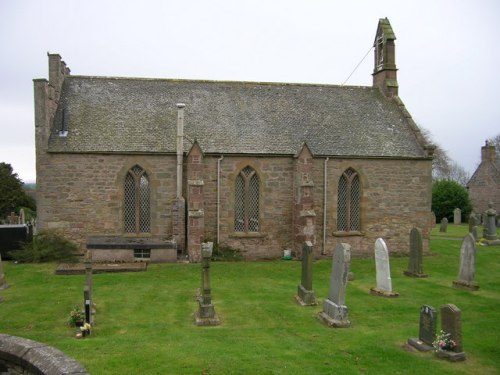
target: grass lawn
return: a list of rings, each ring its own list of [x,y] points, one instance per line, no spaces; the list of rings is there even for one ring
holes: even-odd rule
[[[409,259],[401,257],[391,259],[393,289],[401,294],[399,298],[389,299],[370,295],[368,290],[375,285],[375,267],[372,259],[353,259],[351,267],[356,279],[348,284],[346,303],[352,324],[351,328],[333,329],[322,325],[315,317],[322,307],[301,307],[293,302],[300,276],[300,261],[212,263],[212,285],[213,303],[223,323],[217,327],[198,327],[194,325],[193,313],[196,309],[195,293],[200,284],[200,264],[172,264],[150,265],[147,272],[94,275],[94,299],[97,305],[96,325],[90,338],[77,341],[67,323],[69,312],[74,305],[82,303],[84,276],[55,276],[55,264],[24,265],[4,261],[4,269],[10,288],[0,293],[4,300],[0,305],[0,332],[32,339],[54,346],[76,359],[92,374],[422,374],[500,374],[500,347],[497,326],[500,321],[500,246],[478,247],[475,281],[481,286],[478,292],[459,291],[451,286],[458,273],[460,241],[433,238],[431,245],[433,254],[424,258],[424,271],[430,276],[422,280],[403,276]],[[425,303],[438,309],[444,303],[453,303],[462,310],[463,339],[467,360],[461,363],[452,363],[436,358],[433,354],[410,352],[404,348],[407,338],[418,336],[419,309]],[[328,295],[331,261],[315,261],[313,285],[317,299],[321,300]]]
[[[444,233],[439,231],[440,229],[440,225],[439,223],[431,230],[431,236],[442,237],[447,237],[462,238],[466,236],[469,230],[468,224],[466,223],[457,225],[453,224],[448,224],[447,230],[448,231]],[[482,237],[483,231],[483,226],[478,226],[478,233],[479,237]],[[496,232],[499,239],[500,237],[500,228],[497,228]]]

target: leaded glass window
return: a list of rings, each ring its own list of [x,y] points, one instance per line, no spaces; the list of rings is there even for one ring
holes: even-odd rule
[[[129,170],[125,178],[124,187],[124,231],[127,233],[150,233],[150,186],[149,179],[145,171],[139,166],[137,165]]]
[[[259,211],[260,183],[259,178],[254,169],[248,166],[247,166],[238,175],[235,182],[235,206],[234,229],[237,232],[259,232]]]
[[[337,230],[346,232],[355,231],[360,231],[361,186],[359,176],[355,170],[349,167],[342,175],[339,181],[338,188],[338,200],[337,223]]]

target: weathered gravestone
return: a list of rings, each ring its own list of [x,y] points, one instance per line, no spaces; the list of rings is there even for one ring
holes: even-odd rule
[[[8,288],[9,285],[7,283],[5,279],[5,274],[4,274],[2,261],[1,254],[0,255],[0,290],[2,290]]]
[[[370,289],[371,293],[379,296],[390,297],[398,297],[399,293],[392,291],[392,283],[390,271],[389,254],[388,249],[383,239],[378,238],[375,243],[375,256],[376,274],[376,278],[377,286]]]
[[[350,263],[350,245],[345,243],[339,243],[335,249],[333,255],[331,278],[330,283],[329,296],[324,302],[323,307],[323,311],[318,314],[319,319],[330,327],[341,328],[349,327],[351,324],[348,318],[348,309],[345,303],[346,292]]]
[[[441,307],[441,330],[445,333],[449,334],[455,345],[454,347],[448,350],[437,350],[436,353],[438,357],[445,358],[453,362],[465,360],[465,354],[463,350],[461,324],[461,310],[452,304],[446,304]]]
[[[479,286],[474,282],[475,270],[475,262],[476,250],[475,241],[473,235],[469,233],[464,239],[462,243],[460,254],[460,265],[458,279],[459,280],[453,281],[453,286],[457,288],[471,290],[478,290]]]
[[[443,233],[445,233],[447,232],[448,220],[446,217],[444,218],[442,218],[440,226],[440,230],[439,231]]]
[[[470,233],[472,234],[476,242],[478,239],[478,221],[475,214],[473,213],[471,213],[468,220],[469,232]]]
[[[317,304],[312,286],[313,255],[312,252],[313,246],[310,241],[305,241],[303,246],[302,257],[302,264],[301,285],[298,286],[298,292],[296,297],[296,301],[303,306],[312,306]]]
[[[198,297],[199,308],[195,313],[195,321],[197,326],[211,326],[220,324],[220,320],[215,311],[214,305],[212,303],[210,277],[210,261],[213,249],[213,242],[207,242],[202,244],[202,275],[201,279],[202,283],[201,289],[201,293]]]
[[[408,339],[408,344],[417,349],[421,351],[429,351],[433,349],[433,342],[435,338],[436,333],[437,319],[437,311],[432,307],[427,305],[423,305],[420,310],[419,333],[419,338],[412,338]]]
[[[93,299],[93,281],[92,277],[93,271],[91,256],[90,251],[87,251],[87,255],[84,261],[85,269],[85,279],[84,294],[86,294],[85,301],[89,301],[90,310],[89,311],[88,322],[86,318],[86,320],[89,324],[94,325],[95,321],[95,305]]]
[[[408,276],[421,278],[429,276],[423,272],[423,252],[422,235],[419,229],[414,227],[410,232],[409,260],[408,270],[404,271],[404,274]]]
[[[436,225],[436,216],[434,212],[431,212],[431,229],[435,227]]]
[[[484,225],[484,237],[488,244],[494,244],[492,245],[500,244],[496,232],[496,209],[494,211],[492,201],[488,205],[489,208],[485,211],[486,219]]]
[[[460,208],[455,208],[453,212],[454,216],[454,224],[456,225],[460,225],[461,223],[461,215],[462,213]]]

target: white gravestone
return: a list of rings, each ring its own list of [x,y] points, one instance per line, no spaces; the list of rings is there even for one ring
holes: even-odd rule
[[[376,277],[377,285],[375,288],[371,288],[371,293],[374,294],[387,297],[396,297],[400,294],[392,291],[392,283],[390,270],[389,255],[388,249],[384,239],[378,238],[375,243],[375,251]]]

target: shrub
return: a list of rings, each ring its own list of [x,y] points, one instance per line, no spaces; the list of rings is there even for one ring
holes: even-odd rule
[[[10,252],[9,255],[15,260],[20,262],[35,263],[48,262],[52,261],[73,262],[77,262],[77,254],[78,248],[76,244],[67,239],[57,232],[52,230],[43,230],[33,236],[32,242],[28,243],[24,243],[21,250]]]
[[[433,183],[432,188],[432,210],[435,214],[438,221],[445,217],[451,222],[453,219],[453,210],[456,208],[460,208],[462,212],[462,219],[467,218],[472,210],[472,206],[469,197],[468,192],[465,187],[452,180],[438,180]]]
[[[211,261],[242,261],[243,257],[239,249],[233,248],[229,246],[214,243],[212,256]]]

